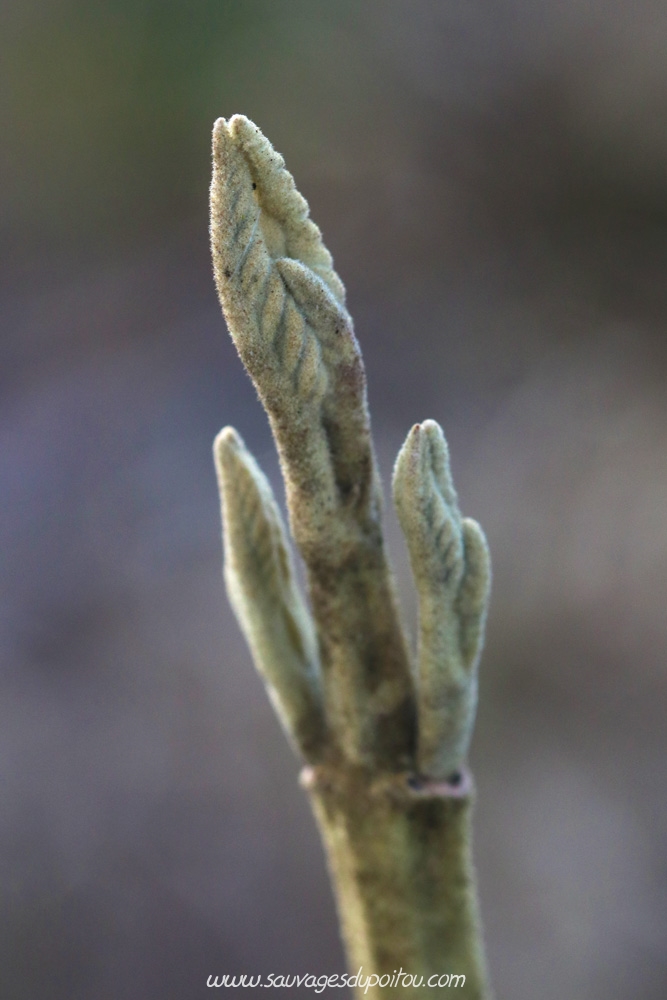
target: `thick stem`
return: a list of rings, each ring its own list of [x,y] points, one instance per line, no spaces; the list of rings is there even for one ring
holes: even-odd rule
[[[419,782],[404,774],[379,778],[358,770],[322,766],[302,771],[302,783],[308,790],[325,847],[351,974],[362,970],[357,986],[358,996],[387,1000],[394,997],[432,998],[434,986],[456,985],[465,1000],[482,1000],[489,997],[482,946],[471,851],[472,784],[468,775],[456,775],[457,784]]]

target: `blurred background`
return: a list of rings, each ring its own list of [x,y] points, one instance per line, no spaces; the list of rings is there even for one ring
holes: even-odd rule
[[[221,425],[234,423],[280,492],[277,465],[265,417],[227,335],[214,292],[206,233],[211,124],[218,115],[248,114],[284,155],[336,260],[365,356],[376,442],[384,479],[412,422],[432,416],[446,429],[462,508],[485,525],[496,571],[472,763],[478,786],[475,848],[491,972],[499,999],[657,1000],[667,995],[666,749],[667,429],[667,7],[658,0],[529,0],[198,0],[192,4],[167,0],[5,0],[0,9],[1,245],[0,764],[0,994],[10,1000],[189,1000],[205,995],[208,974],[344,971],[321,850],[293,758],[275,720],[225,598],[211,442]],[[387,527],[408,627],[414,635],[415,608],[404,549],[388,504]]]

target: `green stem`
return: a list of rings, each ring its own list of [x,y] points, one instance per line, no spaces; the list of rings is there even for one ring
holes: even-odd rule
[[[447,983],[446,975],[466,977],[454,980],[464,1000],[486,1000],[490,997],[483,954],[471,849],[471,820],[472,792],[470,776],[460,775],[458,784],[419,782],[404,775],[390,775],[383,779],[346,767],[305,767],[301,781],[308,791],[327,854],[351,974],[362,968],[357,995],[380,1000],[408,996],[420,1000],[434,997],[433,988]],[[415,987],[398,972],[423,979],[421,987]],[[367,976],[373,977],[366,993]]]

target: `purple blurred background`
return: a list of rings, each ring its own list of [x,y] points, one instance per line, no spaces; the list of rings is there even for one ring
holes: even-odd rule
[[[499,999],[657,1000],[667,995],[666,751],[667,427],[667,8],[656,0],[550,4],[523,0],[318,0],[35,2],[8,0],[0,8],[1,154],[1,396],[0,996],[18,1000],[190,1000],[206,996],[209,973],[340,972],[345,968],[321,851],[292,757],[268,704],[224,595],[211,441],[222,424],[233,423],[281,491],[265,417],[227,335],[214,293],[206,231],[213,119],[242,111],[258,123],[287,160],[336,259],[365,356],[377,448],[385,481],[411,423],[432,416],[446,429],[463,512],[482,521],[490,541],[495,577],[472,762],[478,785],[475,849],[491,971]],[[414,634],[415,608],[404,549],[388,504],[387,526],[407,623]]]

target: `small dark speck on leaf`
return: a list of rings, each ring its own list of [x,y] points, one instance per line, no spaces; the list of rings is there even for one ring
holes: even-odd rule
[[[254,191],[257,187],[257,185],[254,181],[252,184],[252,188]]]
[[[225,269],[224,273],[227,278],[231,277],[231,272],[229,269]]]

